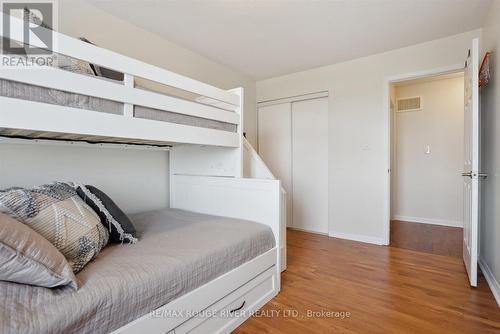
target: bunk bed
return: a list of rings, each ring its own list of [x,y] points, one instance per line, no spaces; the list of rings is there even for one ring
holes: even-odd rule
[[[0,144],[21,141],[29,143],[68,143],[72,144],[142,146],[154,149],[170,151],[170,202],[165,204],[168,209],[145,213],[132,217],[146,238],[124,252],[112,247],[104,250],[100,260],[82,271],[83,292],[72,296],[65,308],[79,308],[82,304],[78,299],[97,300],[98,305],[87,310],[96,317],[90,319],[66,317],[62,306],[48,312],[64,324],[64,330],[88,332],[141,333],[229,333],[280,291],[281,254],[284,199],[279,180],[244,178],[244,138],[242,134],[243,92],[241,88],[226,91],[52,31],[57,42],[51,51],[55,54],[84,62],[123,74],[122,81],[72,72],[57,67],[32,69],[0,68]],[[118,276],[103,268],[142,248],[143,256],[135,259],[144,264],[150,251],[154,253],[159,263],[149,263],[149,268],[174,267],[180,279],[171,279],[172,271],[165,272],[150,270],[132,273],[130,277],[122,270]],[[23,22],[11,17],[10,40],[23,42]],[[33,299],[24,304],[18,299],[24,314],[11,314],[10,320],[33,317]],[[43,288],[26,286],[18,294],[44,296]],[[93,283],[103,289],[108,286],[110,295],[101,299],[89,288]],[[177,258],[175,247],[183,244],[195,245]],[[45,323],[43,328],[29,330],[52,332],[62,329]],[[118,289],[119,284],[108,280],[135,281]],[[192,270],[179,275],[180,263]],[[0,294],[15,287],[1,285]],[[148,290],[143,286],[149,286],[151,295],[137,297]],[[44,44],[34,41],[33,46],[42,48]],[[227,236],[226,240],[212,241],[223,235]],[[219,263],[208,269],[206,263]],[[161,243],[153,247],[148,240]],[[85,327],[85,321],[97,321]],[[166,289],[177,284],[179,289]],[[113,309],[106,302],[116,303]],[[123,293],[122,299],[112,299]],[[197,270],[205,266],[205,272]]]
[[[212,145],[237,148],[240,144],[241,126],[241,110],[239,90],[228,92],[156,67],[63,35],[53,32],[57,41],[57,50],[53,50],[59,58],[66,57],[123,73],[123,81],[109,80],[64,70],[54,67],[33,68],[27,71],[23,68],[3,68],[1,80],[3,113],[1,135],[51,139],[66,139],[107,142],[167,145],[177,143]],[[151,82],[170,88],[182,91],[184,96],[195,96],[204,103],[148,90],[136,85],[136,81]],[[12,30],[9,38],[23,41],[23,31]],[[33,47],[43,47],[42,41],[38,46],[34,40]],[[10,22],[17,22],[14,17]],[[81,102],[88,98],[88,103]],[[61,104],[56,102],[67,100]]]

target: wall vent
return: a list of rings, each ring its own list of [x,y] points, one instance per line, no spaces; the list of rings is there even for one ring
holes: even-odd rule
[[[399,112],[422,111],[422,97],[410,97],[412,98],[408,98],[398,99],[397,102],[397,112]]]

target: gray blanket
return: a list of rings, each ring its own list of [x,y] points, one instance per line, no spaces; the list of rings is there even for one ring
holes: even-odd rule
[[[80,286],[77,293],[68,288],[50,289],[0,281],[0,333],[107,333],[171,301],[267,251],[274,246],[274,238],[271,229],[264,225],[246,221],[204,215],[178,210],[169,209],[138,214],[131,217],[139,233],[139,240],[137,244],[112,245],[105,248],[94,261],[88,264],[77,276]]]

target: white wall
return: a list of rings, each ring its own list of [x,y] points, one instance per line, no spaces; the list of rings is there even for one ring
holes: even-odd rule
[[[244,121],[244,128],[247,133],[247,137],[251,143],[255,145],[256,130],[255,81],[249,77],[180,46],[172,43],[155,34],[137,27],[123,20],[117,18],[81,0],[65,0],[59,2],[59,32],[75,37],[85,37],[97,45],[166,69],[215,86],[224,89],[230,89],[242,86],[245,90]]]
[[[424,82],[412,81],[396,88],[396,99],[422,96],[423,110],[415,112],[403,112],[395,113],[395,130],[393,135],[395,150],[395,163],[392,167],[393,196],[392,209],[392,217],[400,220],[439,224],[463,227],[463,192],[462,188],[463,150],[463,136],[464,80],[462,76]],[[427,146],[431,149],[425,154]]]
[[[377,243],[384,241],[385,234],[383,228],[385,222],[389,215],[388,208],[386,204],[388,191],[388,112],[383,106],[388,97],[384,95],[384,81],[387,77],[451,66],[462,66],[472,39],[480,35],[480,29],[471,32],[363,58],[257,82],[257,100],[261,101],[327,90],[330,90],[329,117],[329,190],[330,234]]]
[[[169,200],[168,185],[168,153],[164,151],[153,151],[130,149],[81,147],[47,145],[35,144],[7,144],[0,142],[0,189],[15,186],[28,186],[45,184],[55,181],[67,181],[80,182],[96,186],[106,193],[127,213],[132,213],[168,207]]]
[[[493,57],[491,66],[492,72],[492,80],[488,86],[480,90],[481,94],[481,136],[482,152],[481,167],[482,171],[488,173],[488,178],[481,182],[481,191],[482,201],[480,225],[480,259],[487,268],[496,282],[496,293],[497,300],[500,304],[500,269],[500,180],[499,176],[500,170],[500,47],[500,1],[495,0],[486,19],[483,32],[483,51],[493,51]]]

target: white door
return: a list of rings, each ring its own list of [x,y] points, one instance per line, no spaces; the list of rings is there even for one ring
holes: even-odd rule
[[[276,178],[281,180],[283,188],[287,191],[287,226],[291,226],[292,190],[291,173],[291,103],[283,103],[274,105],[259,107],[258,112],[258,153]]]
[[[292,212],[293,218],[291,225],[295,228],[320,233],[328,233],[328,97],[294,102],[292,104],[292,169],[293,207]]]
[[[464,97],[464,169],[463,174],[464,202],[464,219],[463,242],[463,257],[469,278],[471,286],[477,286],[477,266],[478,244],[479,197],[479,94],[478,90],[479,60],[479,39],[474,39],[472,43],[472,47],[468,54],[465,71]]]

